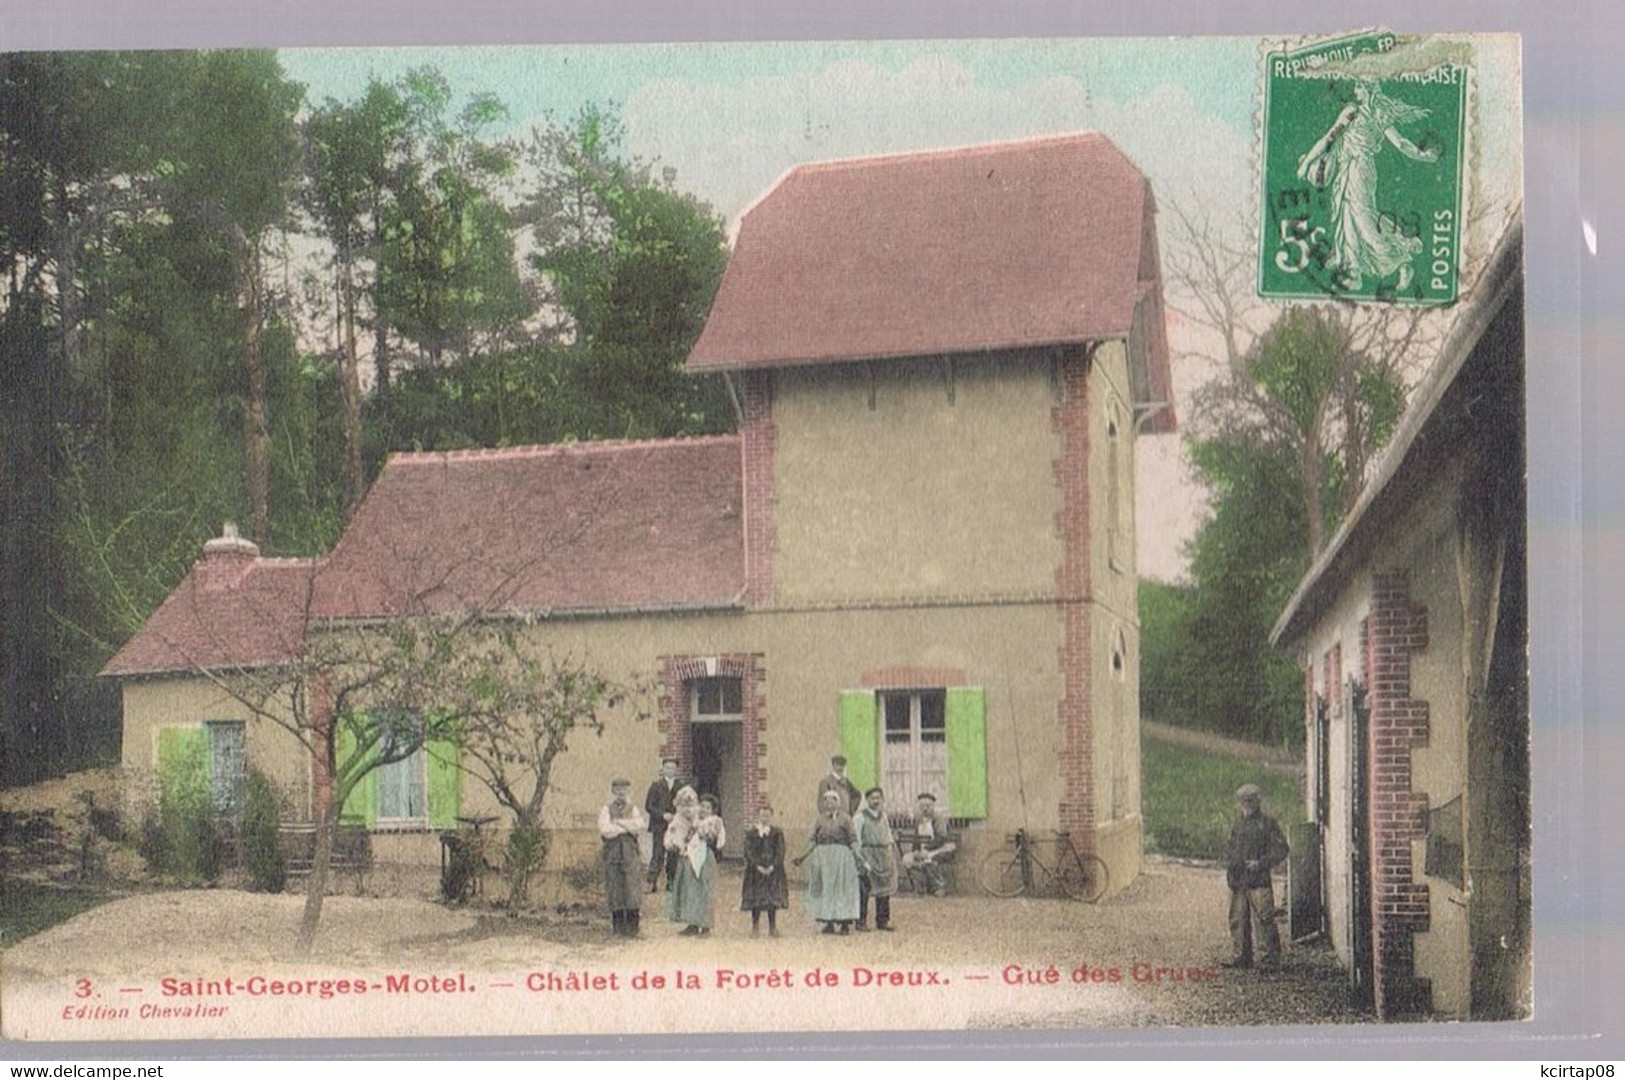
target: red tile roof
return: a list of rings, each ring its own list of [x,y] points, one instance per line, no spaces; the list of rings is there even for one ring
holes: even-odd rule
[[[1138,298],[1148,294],[1156,326],[1146,336],[1151,390],[1168,388],[1153,203],[1147,180],[1104,135],[1083,133],[1020,142],[807,165],[792,169],[747,212],[707,323],[687,362],[694,371],[990,350],[1128,337]]]
[[[664,441],[583,444],[392,456],[332,553],[320,560],[260,559],[252,543],[214,539],[188,576],[101,673],[110,677],[261,666],[298,657],[311,619],[374,617],[460,610],[528,613],[719,608],[739,605],[744,573],[740,441],[737,435]]]
[[[129,676],[198,669],[221,671],[267,666],[296,657],[301,650],[316,562],[308,559],[261,559],[251,544],[236,551],[208,551],[138,632],[104,667],[102,675]]]
[[[647,442],[597,443],[392,456],[324,566],[318,582],[316,612],[338,618],[458,610],[536,612],[733,606],[738,603],[744,575],[740,441],[737,435]]]

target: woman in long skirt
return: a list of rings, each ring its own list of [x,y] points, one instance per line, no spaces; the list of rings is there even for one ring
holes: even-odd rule
[[[678,874],[672,888],[666,895],[664,913],[667,920],[684,925],[681,935],[709,934],[712,922],[713,897],[717,872],[717,853],[726,843],[722,818],[716,814],[716,799],[710,795],[698,800],[691,788],[686,788],[677,796],[677,812],[667,831],[665,847],[678,855]]]
[[[810,835],[808,851],[794,861],[798,865],[809,862],[806,896],[807,913],[822,924],[822,932],[848,934],[859,913],[859,888],[855,834],[852,820],[843,807],[838,792],[828,791],[822,798],[820,816]]]
[[[783,831],[773,824],[774,812],[770,806],[764,805],[759,809],[758,822],[747,830],[744,843],[745,866],[740,910],[750,912],[752,937],[759,934],[761,914],[766,911],[770,936],[777,937],[776,911],[788,906],[788,892],[785,868],[785,843]]]

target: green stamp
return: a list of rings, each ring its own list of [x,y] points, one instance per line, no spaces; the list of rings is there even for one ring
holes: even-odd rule
[[[1265,54],[1259,277],[1259,295],[1276,299],[1336,298],[1356,301],[1443,304],[1457,299],[1464,212],[1463,201],[1470,52],[1436,39],[1404,39],[1389,32],[1370,32]]]

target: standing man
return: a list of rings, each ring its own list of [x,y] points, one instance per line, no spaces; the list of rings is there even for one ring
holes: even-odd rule
[[[669,756],[662,759],[659,776],[652,782],[647,792],[644,806],[652,838],[652,852],[647,874],[648,892],[656,892],[662,867],[666,873],[666,890],[670,890],[676,871],[677,854],[667,851],[664,845],[665,834],[677,811],[676,795],[685,786],[678,776],[678,758]]]
[[[867,915],[871,896],[874,900],[876,930],[892,931],[890,899],[897,889],[898,871],[894,838],[884,810],[884,796],[881,788],[873,787],[864,793],[864,806],[854,818],[860,886],[859,916],[854,929],[867,931]]]
[[[637,937],[640,932],[641,868],[642,862],[637,839],[647,826],[646,818],[631,799],[631,781],[617,778],[612,782],[609,800],[600,810],[598,825],[603,843],[602,855],[606,882],[606,900],[612,919],[613,932],[618,936]]]
[[[1229,925],[1233,949],[1232,960],[1224,966],[1239,968],[1252,967],[1257,948],[1260,971],[1279,971],[1282,950],[1276,915],[1271,872],[1286,860],[1290,850],[1277,820],[1262,812],[1260,789],[1249,782],[1235,792],[1240,809],[1228,841],[1226,856],[1227,883],[1230,890]]]
[[[957,844],[945,815],[938,814],[934,795],[923,791],[917,798],[914,827],[915,837],[912,850],[904,856],[904,867],[909,873],[911,882],[922,878],[926,892],[933,896],[946,896],[946,874],[943,867],[953,862]]]
[[[838,754],[831,758],[831,773],[820,780],[817,792],[818,804],[822,812],[825,793],[833,791],[841,797],[841,804],[849,817],[856,814],[863,798],[858,788],[846,775],[847,759]]]

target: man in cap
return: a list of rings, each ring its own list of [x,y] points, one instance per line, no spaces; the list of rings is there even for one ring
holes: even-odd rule
[[[817,802],[822,811],[824,793],[833,791],[840,795],[842,808],[846,810],[848,817],[855,815],[863,798],[859,789],[846,774],[847,760],[843,755],[836,754],[831,759],[831,772],[820,780],[817,792]]]
[[[1226,852],[1226,876],[1230,891],[1229,924],[1233,948],[1232,959],[1226,966],[1240,968],[1252,967],[1256,949],[1260,970],[1278,971],[1281,961],[1281,942],[1277,924],[1271,872],[1286,860],[1289,849],[1279,824],[1262,810],[1260,789],[1249,782],[1236,791],[1240,811],[1231,831]]]
[[[957,843],[947,816],[938,812],[934,794],[922,791],[917,797],[913,824],[914,838],[911,850],[903,856],[903,867],[911,883],[932,896],[945,896],[947,891],[947,875],[944,868],[953,862],[957,847]]]
[[[662,868],[666,874],[666,887],[669,891],[677,874],[676,854],[666,851],[664,844],[665,834],[676,813],[676,795],[686,785],[679,777],[679,760],[673,756],[662,757],[659,774],[647,790],[644,806],[652,838],[652,852],[647,874],[648,891],[656,892]]]
[[[617,936],[638,937],[640,932],[640,905],[642,877],[642,863],[638,837],[647,827],[647,819],[632,800],[632,785],[628,779],[617,778],[612,782],[609,800],[599,813],[598,825],[603,844],[602,854],[606,887],[606,903],[611,915],[613,931]]]

